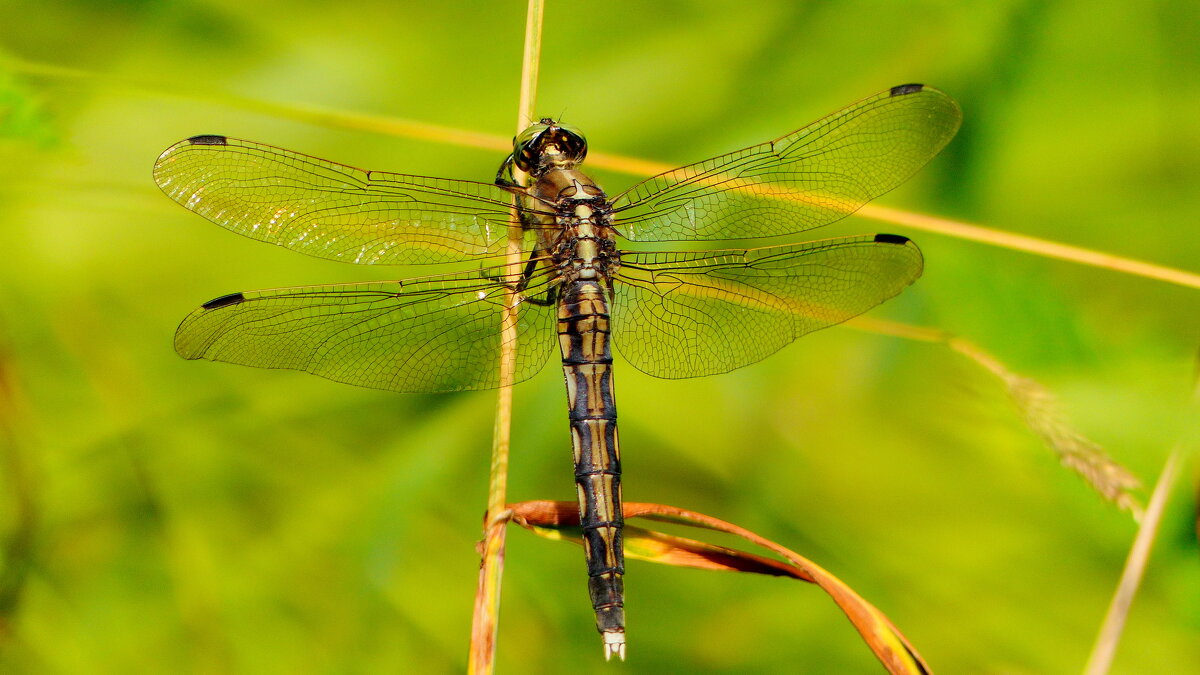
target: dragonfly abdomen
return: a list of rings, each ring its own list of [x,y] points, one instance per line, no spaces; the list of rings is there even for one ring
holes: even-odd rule
[[[608,304],[603,280],[595,279],[576,279],[564,289],[558,312],[558,331],[568,394],[569,413],[582,534],[589,574],[589,590],[599,630],[605,637],[608,653],[624,654],[623,566],[621,475],[616,409],[613,390]]]

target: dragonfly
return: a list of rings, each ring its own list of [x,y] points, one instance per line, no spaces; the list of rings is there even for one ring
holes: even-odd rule
[[[169,198],[232,232],[316,257],[349,263],[393,265],[467,263],[467,268],[403,280],[237,292],[208,301],[182,320],[173,342],[181,357],[304,371],[347,384],[400,392],[447,392],[501,387],[501,353],[508,349],[513,383],[538,374],[557,346],[562,364],[590,598],[607,657],[625,655],[624,565],[621,470],[613,374],[613,345],[634,368],[660,378],[686,378],[722,373],[760,361],[803,335],[843,322],[897,295],[921,275],[924,257],[910,238],[893,234],[870,234],[779,245],[694,251],[642,250],[660,242],[729,241],[793,235],[838,221],[908,179],[952,140],[962,116],[954,99],[931,87],[909,83],[880,92],[776,139],[652,176],[611,197],[581,169],[589,147],[581,131],[545,117],[519,134],[492,183],[364,170],[249,141],[214,135],[193,136],[166,149],[154,165],[153,178]],[[513,227],[522,247],[522,265],[504,263]]]

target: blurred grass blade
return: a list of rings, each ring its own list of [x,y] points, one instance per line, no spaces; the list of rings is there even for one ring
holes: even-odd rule
[[[1102,675],[1109,672],[1128,614],[1146,568],[1153,542],[1159,530],[1167,499],[1177,476],[1184,452],[1182,446],[1174,449],[1168,457],[1154,489],[1147,510],[1129,553],[1121,578],[1111,602],[1085,670],[1086,675]]]
[[[28,142],[41,149],[51,148],[58,144],[60,139],[41,103],[28,87],[19,82],[9,73],[0,70],[0,139],[15,139]]]
[[[625,519],[640,518],[706,529],[734,535],[775,553],[788,562],[782,562],[745,552],[638,527],[625,526],[626,556],[663,564],[703,569],[746,572],[789,577],[813,583],[826,592],[846,615],[879,660],[892,674],[917,674],[930,672],[927,665],[908,641],[886,616],[840,580],[811,561],[776,543],[731,523],[702,514],[661,504],[631,502],[624,505]],[[510,505],[514,521],[542,537],[580,544],[578,507],[574,502],[531,501]]]
[[[289,119],[331,127],[365,131],[502,152],[510,151],[510,139],[500,135],[470,131],[387,116],[365,114],[294,103],[280,103],[233,95],[213,95],[192,89],[162,84],[145,84],[126,79],[46,64],[3,58],[0,65],[9,70],[33,76],[97,81],[151,95],[172,96],[215,103]],[[934,233],[1158,280],[1200,290],[1200,274],[1098,251],[976,225],[872,204],[868,204],[856,212],[859,216]],[[658,162],[591,151],[588,156],[588,166],[645,177],[672,170],[677,167]]]
[[[1044,387],[1034,380],[1012,372],[996,359],[968,341],[952,337],[947,343],[949,347],[978,363],[1001,380],[1028,427],[1044,441],[1058,456],[1062,464],[1082,476],[1097,492],[1120,508],[1129,510],[1137,520],[1141,517],[1141,505],[1131,491],[1140,487],[1140,481],[1130,472],[1107,455],[1099,445],[1085,437],[1066,422],[1055,397]]]
[[[503,572],[506,526],[509,516],[506,507],[506,490],[511,434],[512,408],[512,387],[515,376],[518,343],[517,336],[519,297],[516,284],[511,284],[505,294],[506,307],[501,326],[500,386],[497,397],[485,532],[473,614],[468,669],[470,673],[491,674],[495,668],[495,648],[498,637],[501,584]],[[521,86],[518,109],[517,135],[534,112],[544,10],[543,0],[529,0],[523,53]],[[517,199],[514,195],[505,264],[514,277],[520,274],[522,263],[522,226],[517,214]],[[522,178],[519,174],[513,174],[519,182]]]
[[[178,98],[208,103],[331,128],[354,130],[505,153],[511,151],[511,138],[502,135],[471,131],[390,116],[376,115],[298,103],[284,103],[216,92],[209,89],[182,87],[164,83],[146,83],[126,78],[0,56],[0,70],[36,77],[60,80],[71,80],[129,91],[149,96]]]
[[[38,521],[38,513],[33,472],[21,440],[20,421],[27,418],[27,405],[18,379],[12,354],[0,334],[0,479],[4,479],[0,486],[0,526],[5,526],[7,531],[0,532],[0,630],[0,648],[12,636],[14,624],[29,573],[33,566],[34,539]]]
[[[1130,511],[1135,519],[1141,519],[1142,504],[1133,492],[1142,484],[1131,472],[1106,454],[1102,447],[1084,436],[1067,422],[1054,395],[1037,381],[1012,372],[1002,362],[973,343],[940,330],[903,324],[867,317],[857,317],[844,325],[856,329],[930,343],[942,344],[970,359],[1000,380],[1025,424],[1035,434],[1057,455],[1061,463],[1079,475],[1104,498],[1122,509]]]

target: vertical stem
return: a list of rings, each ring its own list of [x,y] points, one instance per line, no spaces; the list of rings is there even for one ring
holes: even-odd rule
[[[494,429],[487,514],[481,564],[475,601],[469,662],[469,673],[491,674],[494,670],[494,658],[498,629],[498,618],[507,516],[506,507],[506,489],[511,426],[512,390],[517,356],[518,296],[514,286],[522,267],[522,229],[515,207],[517,203],[514,195],[514,208],[510,224],[506,258],[507,276],[513,282],[506,294],[506,306],[501,329],[500,380]],[[529,0],[527,15],[517,133],[533,118],[543,18],[543,0]],[[514,170],[514,178],[522,183],[524,178]]]
[[[540,58],[544,5],[543,0],[529,0],[525,36],[522,78],[516,127],[516,133],[519,133],[535,119],[535,106]]]

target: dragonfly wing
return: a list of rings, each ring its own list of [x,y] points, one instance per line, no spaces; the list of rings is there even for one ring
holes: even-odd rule
[[[338,382],[402,392],[443,392],[498,387],[506,286],[484,278],[478,273],[457,273],[404,281],[304,287],[238,293],[211,300],[182,321],[175,335],[175,350],[186,359],[202,358],[258,367],[303,370]],[[554,308],[522,302],[517,315],[517,357],[515,382],[537,374],[553,349]],[[545,292],[549,279],[543,275],[525,290],[531,295]]]
[[[659,377],[682,378],[722,373],[759,361],[803,335],[836,324],[860,314],[894,296],[919,277],[924,263],[918,247],[907,238],[896,235],[865,235],[765,248],[683,253],[623,253],[615,287],[613,338],[622,355],[643,372]]]
[[[171,198],[192,211],[238,234],[318,257],[360,264],[423,264],[502,255],[510,216],[511,194],[492,184],[363,170],[258,143],[219,136],[196,136],[169,147],[157,160],[153,173],[156,184]]]
[[[904,182],[940,151],[956,133],[961,121],[961,111],[952,99],[940,91],[921,85],[903,85],[872,96],[778,139],[651,177],[613,199],[615,220],[624,237],[634,241],[714,240],[788,235],[825,225],[851,214],[867,202]]]

